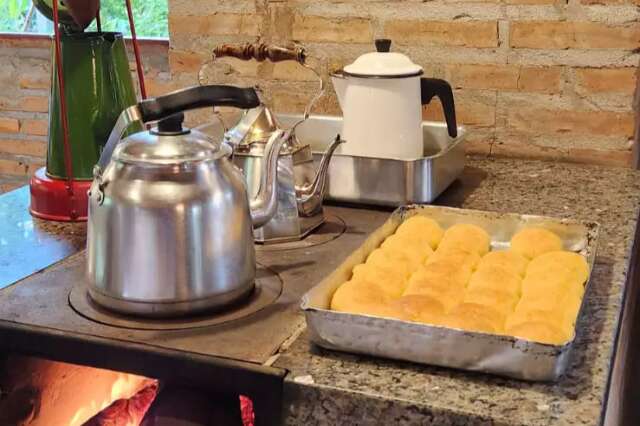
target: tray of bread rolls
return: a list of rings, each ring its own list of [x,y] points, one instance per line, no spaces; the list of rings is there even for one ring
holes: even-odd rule
[[[423,205],[402,206],[329,276],[303,296],[302,305],[312,342],[325,348],[537,381],[557,380],[565,371],[581,314],[595,257],[599,225],[591,222],[527,215],[507,214]]]

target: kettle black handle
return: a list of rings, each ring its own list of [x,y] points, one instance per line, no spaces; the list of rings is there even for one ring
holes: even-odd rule
[[[178,113],[188,110],[207,107],[222,106],[227,106],[245,109],[250,109],[260,106],[260,101],[258,95],[254,88],[241,88],[232,86],[220,85],[208,85],[206,86],[195,86],[183,89],[158,97],[145,100],[138,103],[138,107],[143,122],[157,121]]]
[[[422,105],[427,105],[435,95],[440,99],[443,109],[447,125],[448,133],[452,138],[457,137],[457,125],[454,98],[452,89],[449,83],[445,80],[432,78],[421,78],[421,97]]]

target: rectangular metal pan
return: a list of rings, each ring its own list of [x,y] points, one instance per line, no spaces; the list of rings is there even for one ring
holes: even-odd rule
[[[337,312],[328,309],[333,294],[338,287],[350,278],[353,267],[365,261],[366,257],[407,218],[414,215],[423,215],[433,218],[445,229],[456,223],[469,223],[481,226],[490,234],[492,249],[506,248],[513,234],[526,226],[542,226],[556,233],[563,241],[565,249],[578,252],[586,257],[591,271],[594,263],[599,225],[595,223],[528,215],[507,214],[431,206],[405,206],[397,209],[383,226],[379,228],[328,277],[304,295],[301,306],[305,314],[312,341],[318,345],[325,348],[421,363],[489,373],[521,379],[537,381],[549,381],[558,379],[567,367],[573,340],[561,346],[531,342],[509,336],[486,334],[404,321]],[[583,316],[589,285],[588,280],[578,318]]]
[[[335,153],[329,167],[325,197],[331,200],[372,205],[399,206],[414,203],[420,204],[433,202],[462,172],[465,164],[464,141],[466,137],[466,129],[460,125],[458,129],[458,137],[454,139],[448,135],[445,123],[435,122],[423,122],[424,157],[411,160],[360,157]],[[315,161],[319,162],[324,151],[342,129],[342,117],[316,115],[311,117],[297,128],[296,133],[301,143],[311,145]],[[279,119],[284,126],[292,125],[301,119],[300,115],[278,115]]]

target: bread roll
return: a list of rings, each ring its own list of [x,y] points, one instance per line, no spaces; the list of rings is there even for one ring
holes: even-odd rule
[[[527,276],[538,276],[546,274],[553,274],[551,275],[563,274],[576,283],[582,285],[587,281],[589,273],[589,267],[587,261],[582,255],[567,251],[553,251],[541,255],[532,260],[527,269]]]
[[[440,262],[448,263],[464,269],[470,273],[474,271],[482,258],[477,253],[471,252],[456,248],[439,248],[433,255],[427,258],[425,264]]]
[[[533,259],[545,253],[555,251],[562,250],[562,241],[557,235],[550,231],[539,227],[530,227],[522,230],[515,234],[511,240],[511,250],[516,252],[529,259]]]
[[[405,276],[391,270],[376,267],[364,264],[360,264],[353,268],[352,280],[371,282],[379,286],[385,294],[393,298],[397,298],[401,296],[405,289],[407,284],[407,280]]]
[[[386,251],[395,251],[400,253],[417,261],[417,263],[422,263],[433,254],[433,250],[427,241],[418,236],[414,237],[406,235],[400,235],[394,234],[385,239],[385,240],[380,247]]]
[[[490,307],[494,309],[506,318],[507,316],[512,314],[518,301],[518,297],[507,292],[488,288],[473,288],[469,287],[462,301]]]
[[[467,224],[456,224],[446,230],[437,249],[448,249],[453,248],[475,253],[481,256],[485,255],[489,251],[490,243],[490,238],[486,231],[477,225]]]
[[[490,265],[486,265],[474,272],[469,282],[468,289],[487,289],[505,292],[515,297],[519,297],[521,293],[521,285],[522,281],[520,277],[509,270],[500,266]]]
[[[391,301],[390,304],[393,308],[401,310],[407,314],[412,321],[420,322],[430,324],[438,324],[445,311],[443,304],[433,297],[425,295],[414,295],[416,294],[403,296],[398,299]]]
[[[440,302],[446,311],[450,309],[461,301],[464,294],[464,283],[455,278],[454,273],[439,271],[423,267],[418,269],[410,278],[403,296],[415,295],[428,296]]]
[[[417,215],[407,219],[401,224],[400,224],[395,233],[397,235],[414,237],[419,236],[427,240],[431,248],[435,249],[441,240],[444,232],[438,223],[434,220],[425,216]]]
[[[472,303],[461,303],[453,308],[443,319],[442,324],[449,327],[465,330],[489,333],[498,333],[504,328],[504,317],[491,308],[486,306]]]
[[[483,256],[479,263],[478,268],[485,266],[499,266],[508,270],[520,276],[524,276],[529,262],[525,257],[514,251],[510,250],[502,250],[498,251],[492,251]]]

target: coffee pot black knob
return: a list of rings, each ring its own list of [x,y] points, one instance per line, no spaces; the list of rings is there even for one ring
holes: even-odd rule
[[[375,44],[377,52],[381,52],[385,53],[390,51],[390,49],[392,41],[389,39],[375,39]]]

